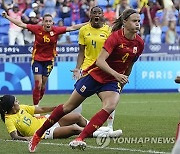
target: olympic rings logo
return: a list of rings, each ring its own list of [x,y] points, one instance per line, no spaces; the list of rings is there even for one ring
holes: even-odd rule
[[[149,47],[149,48],[152,52],[156,52],[160,51],[161,47],[161,45],[156,45],[152,44],[154,45],[151,44]]]

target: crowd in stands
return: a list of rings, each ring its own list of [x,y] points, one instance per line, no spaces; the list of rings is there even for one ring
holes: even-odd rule
[[[180,43],[180,4],[179,0],[0,0],[0,14],[5,10],[11,16],[26,23],[35,24],[41,24],[42,19],[43,15],[49,13],[53,16],[55,25],[64,26],[62,25],[68,26],[88,21],[89,19],[89,11],[93,6],[98,5],[102,7],[104,11],[105,22],[111,26],[116,18],[118,18],[121,14],[126,8],[133,8],[139,11],[141,16],[141,29],[139,34],[145,41],[145,43],[152,43],[157,44],[164,43],[171,44]],[[10,45],[19,44],[17,45],[31,44],[34,40],[34,35],[28,31],[20,28],[9,22],[0,15],[0,45]],[[64,44],[77,43],[78,37],[78,31],[74,32],[67,33],[59,37],[58,44]]]

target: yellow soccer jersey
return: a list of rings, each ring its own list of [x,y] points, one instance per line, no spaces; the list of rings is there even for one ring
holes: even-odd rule
[[[101,51],[102,48],[105,41],[110,34],[111,32],[111,28],[107,25],[106,24],[101,28],[93,28],[90,24],[90,23],[82,27],[81,28],[79,31],[79,44],[84,45],[85,45],[84,57],[85,55],[84,61],[81,67],[82,70],[86,69],[88,67],[94,63],[98,56]]]
[[[18,113],[14,114],[6,114],[5,117],[5,122],[8,132],[10,133],[16,130],[23,136],[33,136],[36,130],[40,128],[46,119],[45,117],[39,118],[34,117],[33,114],[34,116],[35,107],[33,106],[24,105],[20,105],[20,109]]]

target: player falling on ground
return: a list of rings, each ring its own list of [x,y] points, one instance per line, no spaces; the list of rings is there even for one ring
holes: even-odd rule
[[[41,107],[25,105],[20,105],[18,100],[15,96],[11,95],[5,95],[1,97],[0,98],[0,110],[1,118],[5,124],[8,131],[8,132],[13,140],[30,140],[32,136],[36,131],[36,130],[40,128],[48,117],[48,115],[37,117],[33,115],[36,114],[45,113],[50,112],[57,107]],[[73,135],[77,135],[80,134],[88,122],[81,114],[75,113],[69,113],[57,122],[43,134],[42,139],[46,139],[67,138]],[[97,131],[93,133],[93,137],[97,137],[98,134],[108,134],[108,127],[102,127]],[[112,136],[114,134],[109,134]]]

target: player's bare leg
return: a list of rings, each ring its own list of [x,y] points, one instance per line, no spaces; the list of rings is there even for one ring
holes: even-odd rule
[[[75,90],[74,90],[67,102],[65,104],[61,104],[55,108],[49,117],[44,123],[36,132],[33,136],[30,142],[29,143],[29,150],[30,152],[34,152],[43,135],[45,131],[51,127],[57,122],[64,116],[69,113],[81,104],[86,98],[82,96]]]
[[[85,144],[84,139],[92,134],[100,127],[101,127],[108,118],[110,114],[111,113],[113,112],[118,103],[119,99],[119,94],[117,92],[111,91],[103,91],[98,94],[99,98],[102,100],[103,108],[93,116],[87,126],[86,126],[78,137],[69,143],[69,146],[73,149],[79,149],[84,150],[86,147],[86,142]]]
[[[77,113],[72,113],[72,112],[68,114],[61,118],[59,121],[60,126],[68,126],[74,124],[76,124],[81,127],[85,127],[87,125],[87,121],[82,115]]]
[[[67,138],[71,136],[80,134],[82,132],[83,128],[78,126],[79,125],[74,124],[74,125],[59,127],[55,128],[54,132],[53,133],[53,139],[63,138]]]

